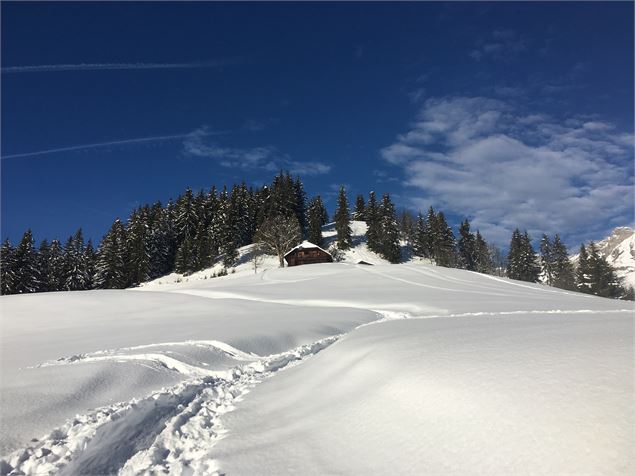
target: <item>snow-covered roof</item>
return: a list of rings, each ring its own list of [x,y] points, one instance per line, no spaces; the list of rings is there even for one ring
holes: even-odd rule
[[[331,254],[327,251],[320,247],[310,242],[305,240],[300,244],[290,250],[284,255],[285,257],[297,250],[317,248],[331,256]]]

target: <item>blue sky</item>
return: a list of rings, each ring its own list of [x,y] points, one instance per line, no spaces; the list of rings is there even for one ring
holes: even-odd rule
[[[466,216],[489,240],[505,245],[514,227],[527,228],[537,238],[539,233],[562,233],[569,244],[602,237],[616,225],[633,225],[633,4],[629,2],[429,3],[71,3],[2,3],[2,238],[18,239],[29,226],[38,238],[65,238],[81,226],[97,242],[115,217],[125,218],[139,204],[175,197],[187,187],[196,189],[237,182],[264,184],[281,168],[301,174],[309,195],[321,193],[332,211],[337,186],[346,185],[352,201],[357,193],[390,192],[399,206],[425,210],[430,204],[445,211],[455,223]]]

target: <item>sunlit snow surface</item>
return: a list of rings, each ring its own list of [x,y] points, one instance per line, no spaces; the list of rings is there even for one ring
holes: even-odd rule
[[[32,474],[148,474],[152,473],[301,474],[633,474],[633,309],[631,304],[556,290],[551,288],[422,264],[365,266],[345,262],[276,269],[263,264],[256,275],[246,260],[236,273],[222,278],[155,282],[137,290],[60,293],[2,297],[1,471]]]

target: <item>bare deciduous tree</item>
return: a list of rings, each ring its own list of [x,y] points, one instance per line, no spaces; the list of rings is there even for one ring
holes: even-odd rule
[[[261,246],[264,252],[277,255],[279,259],[280,267],[284,267],[284,256],[287,252],[301,241],[302,237],[300,225],[296,217],[278,216],[274,216],[266,219],[257,231],[255,238],[257,243]]]

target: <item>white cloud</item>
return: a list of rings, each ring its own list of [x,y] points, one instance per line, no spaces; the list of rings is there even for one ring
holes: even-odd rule
[[[292,160],[286,155],[280,153],[274,146],[263,146],[247,148],[224,147],[210,140],[210,132],[208,127],[201,127],[188,134],[183,141],[183,152],[186,156],[206,158],[217,160],[222,167],[237,168],[245,170],[254,170],[258,169],[273,172],[285,169],[294,174],[306,175],[319,175],[329,173],[332,166],[319,162],[303,162]]]
[[[544,114],[534,113],[520,113],[509,103],[482,97],[451,97],[431,99],[425,102],[415,123],[392,144],[382,149],[381,154],[386,161],[403,169],[406,184],[422,192],[411,200],[413,205],[432,204],[443,209],[472,219],[474,228],[479,228],[490,240],[505,245],[514,227],[527,228],[535,236],[542,232],[563,234],[576,241],[606,232],[609,223],[631,223],[633,211],[633,135],[615,132],[615,126],[599,120],[560,124]]]

